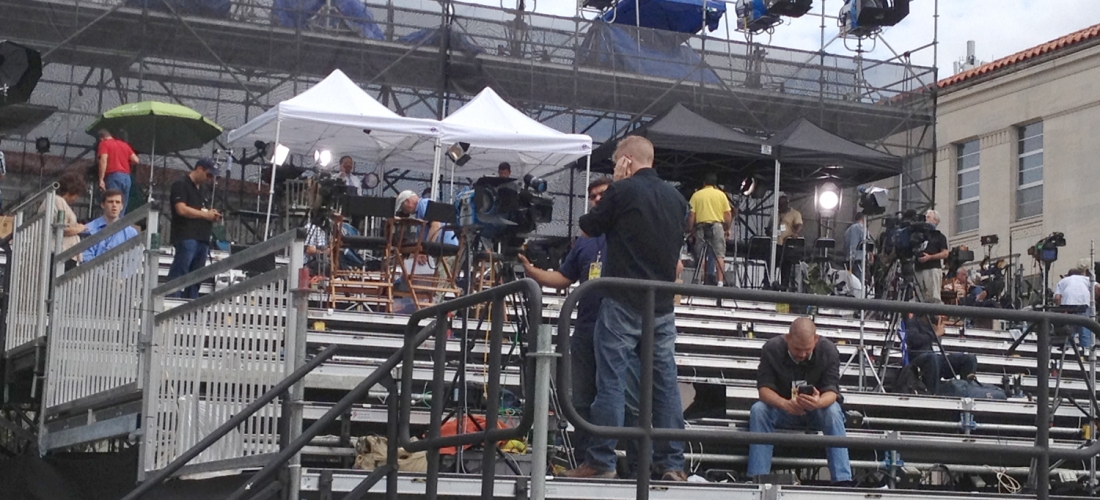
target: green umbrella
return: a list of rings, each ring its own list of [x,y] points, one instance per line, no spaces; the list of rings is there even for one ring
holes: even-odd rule
[[[166,154],[198,148],[220,135],[223,130],[220,126],[193,110],[184,106],[168,103],[151,101],[120,105],[104,113],[85,130],[89,135],[96,136],[99,130],[106,129],[114,134],[124,130],[127,134],[127,141],[136,152],[150,154],[151,166],[156,153]],[[152,186],[153,169],[150,167],[150,186]]]

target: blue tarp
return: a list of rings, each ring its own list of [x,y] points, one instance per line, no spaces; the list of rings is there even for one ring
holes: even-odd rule
[[[719,78],[683,40],[681,35],[665,32],[616,26],[597,20],[592,23],[585,37],[580,52],[580,57],[582,64],[653,76],[720,84]]]
[[[333,17],[332,20],[346,23],[348,27],[365,37],[372,39],[384,39],[384,33],[374,21],[373,15],[366,7],[361,0],[334,0],[332,5],[339,13],[340,17]],[[280,26],[291,28],[306,29],[308,23],[320,10],[325,4],[325,0],[273,0],[273,12],[277,21]]]
[[[415,45],[438,46],[440,39],[440,28],[427,28],[410,33],[399,38],[398,41]],[[484,50],[475,44],[470,38],[466,36],[448,29],[450,36],[448,43],[452,49],[459,49],[467,52],[471,54],[479,54]]]
[[[616,7],[604,13],[601,18],[609,23],[619,24],[684,33],[697,33],[703,28],[703,2],[706,1],[706,26],[710,32],[719,28],[720,20],[726,11],[725,3],[718,0],[621,0]],[[636,13],[636,2],[641,15]]]
[[[167,0],[173,10],[182,15],[191,15],[205,17],[225,19],[229,18],[232,5],[230,0]],[[156,11],[170,12],[162,0],[126,0],[125,6],[135,8],[143,8]]]

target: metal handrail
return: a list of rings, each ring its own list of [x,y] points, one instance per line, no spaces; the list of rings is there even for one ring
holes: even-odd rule
[[[641,440],[638,470],[648,470],[653,440],[713,442],[738,445],[757,444],[808,447],[845,447],[857,449],[886,449],[900,451],[929,451],[939,449],[940,443],[899,439],[873,439],[795,434],[759,433],[717,429],[698,430],[653,428],[651,418],[653,379],[654,314],[653,306],[657,292],[699,297],[779,303],[853,310],[867,310],[891,313],[940,314],[991,319],[1002,319],[1040,323],[1038,333],[1036,438],[1034,446],[1003,446],[990,444],[962,443],[953,445],[952,453],[957,455],[1026,457],[1037,459],[1037,471],[1049,470],[1050,459],[1082,460],[1100,453],[1100,442],[1078,449],[1051,449],[1049,441],[1049,394],[1050,332],[1052,323],[1082,326],[1100,334],[1100,323],[1084,317],[1054,313],[953,306],[909,302],[863,299],[705,286],[618,278],[602,278],[584,283],[568,296],[559,313],[557,347],[563,363],[558,368],[559,402],[564,414],[574,427],[596,436]],[[643,328],[639,346],[641,359],[639,427],[615,427],[597,426],[581,417],[572,403],[571,353],[568,335],[572,314],[579,300],[587,294],[606,289],[645,291],[647,304],[643,313]],[[1049,474],[1041,472],[1037,474],[1037,497],[1041,500],[1049,498]],[[637,499],[647,499],[649,490],[649,474],[638,474]]]
[[[333,357],[339,349],[339,345],[333,344],[326,348],[266,392],[204,438],[175,459],[171,463],[148,478],[121,500],[137,500],[182,468],[189,462],[237,427],[276,398],[285,393],[295,384],[323,363]]]
[[[535,392],[535,365],[533,357],[525,364],[523,380],[525,398],[520,422],[513,428],[497,429],[497,422],[500,388],[501,351],[504,316],[504,298],[515,293],[527,294],[527,318],[532,321],[541,321],[542,315],[541,287],[531,279],[524,279],[499,286],[474,294],[457,298],[413,313],[407,327],[407,334],[423,319],[434,317],[436,326],[446,324],[446,314],[492,300],[486,406],[486,423],[484,431],[443,437],[439,435],[442,422],[443,404],[432,404],[428,438],[418,441],[412,441],[409,430],[409,416],[411,412],[412,370],[402,370],[401,397],[399,429],[400,445],[409,451],[428,450],[428,463],[426,497],[431,500],[436,497],[439,469],[439,448],[447,446],[462,446],[479,443],[484,445],[482,468],[482,498],[492,498],[495,479],[495,442],[525,437],[531,427],[535,414],[535,400],[543,396]],[[445,394],[444,384],[446,359],[446,338],[437,332],[433,361],[434,365],[432,394]],[[403,349],[405,366],[412,366],[415,346],[407,336]],[[528,327],[526,342],[528,346],[536,345],[537,328]],[[532,469],[532,476],[544,476],[544,471]],[[545,453],[535,446],[536,453]],[[539,461],[532,466],[539,467]]]
[[[7,209],[3,212],[8,214],[15,213],[33,203],[42,197],[49,193],[54,192],[60,187],[58,182],[53,182],[28,197],[13,207]]]
[[[390,420],[388,435],[387,463],[364,479],[345,499],[359,498],[383,477],[387,477],[386,499],[397,499],[398,444],[410,451],[429,449],[429,464],[427,484],[427,497],[432,500],[438,480],[438,451],[440,447],[484,443],[489,447],[497,441],[525,436],[530,428],[534,415],[534,391],[528,392],[524,404],[524,414],[519,424],[512,429],[494,429],[487,425],[488,431],[447,437],[438,437],[443,404],[432,404],[432,422],[427,440],[412,442],[409,437],[408,422],[411,411],[411,368],[402,370],[402,387],[399,398],[397,384],[390,373],[400,365],[411,367],[415,350],[431,337],[435,337],[435,354],[433,358],[436,385],[441,384],[446,361],[446,317],[448,313],[493,301],[493,345],[500,346],[503,327],[503,306],[505,297],[517,293],[527,294],[527,317],[537,321],[541,319],[541,289],[532,279],[524,279],[428,307],[413,314],[407,322],[405,343],[295,439],[269,460],[265,466],[229,496],[226,500],[239,500],[256,496],[278,470],[338,418],[366,396],[376,385],[383,384],[389,392],[388,400]],[[488,382],[490,394],[500,394],[499,347],[495,356],[497,377],[492,376],[492,368]],[[483,490],[493,485],[492,465],[485,469],[483,464]],[[487,419],[494,423],[495,403],[491,399]],[[528,380],[534,380],[533,363],[528,363]],[[419,327],[420,321],[433,317],[437,318],[425,327]],[[487,450],[485,460],[492,462],[492,456]]]

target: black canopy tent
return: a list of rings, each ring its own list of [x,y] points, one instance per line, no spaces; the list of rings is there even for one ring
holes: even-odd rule
[[[749,170],[753,162],[771,159],[762,152],[763,141],[716,123],[699,115],[679,103],[666,112],[627,134],[645,137],[654,143],[655,151],[655,164],[663,179],[670,180],[695,177],[702,169],[728,171],[739,173]],[[608,140],[593,151],[591,158],[591,171],[610,173],[613,168],[612,157],[618,140]]]
[[[794,191],[804,191],[825,180],[830,180],[842,187],[852,187],[898,175],[902,172],[902,158],[849,141],[824,130],[804,118],[800,118],[765,142],[772,147],[773,157],[780,162],[783,173],[780,187]]]
[[[678,104],[668,111],[626,135],[638,135],[648,138],[655,146],[655,167],[665,180],[674,181],[695,178],[704,171],[716,171],[726,177],[762,176],[770,172],[774,177],[773,191],[809,192],[822,182],[829,181],[841,187],[852,187],[902,174],[902,158],[846,140],[824,130],[804,118],[800,118],[765,141],[752,137],[709,120]],[[607,141],[593,151],[591,158],[591,170],[599,172],[610,172],[613,168],[612,158],[618,139]],[[775,271],[774,245],[777,232],[778,196],[772,196],[772,251],[770,270]]]
[[[821,129],[804,118],[800,118],[767,141],[767,145],[771,147],[774,158],[774,192],[778,193],[783,186],[811,187],[827,180],[841,187],[851,187],[902,174],[902,158],[854,143]],[[776,247],[778,228],[778,196],[773,198],[772,236],[773,244],[771,249],[770,270],[776,272]]]
[[[748,176],[763,177],[774,172],[775,160],[779,161],[783,169],[779,189],[794,192],[811,192],[821,181],[830,180],[841,187],[851,187],[898,175],[901,171],[901,158],[857,144],[823,130],[804,118],[799,119],[766,141],[747,135],[707,119],[677,103],[668,111],[627,134],[645,137],[654,143],[655,151],[655,165],[664,180],[675,181],[697,178],[703,171],[716,171],[722,176],[735,181]],[[614,167],[611,159],[617,143],[619,139],[606,141],[592,152],[591,171],[610,173]],[[764,152],[763,146],[771,146],[771,154]],[[578,168],[585,167],[578,161]]]

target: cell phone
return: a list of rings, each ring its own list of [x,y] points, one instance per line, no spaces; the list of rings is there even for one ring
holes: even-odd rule
[[[806,395],[814,395],[815,387],[811,385],[802,385],[798,387],[798,393]]]

